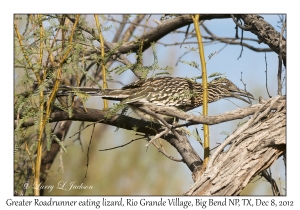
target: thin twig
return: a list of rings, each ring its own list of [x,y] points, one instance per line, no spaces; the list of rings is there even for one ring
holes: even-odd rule
[[[90,146],[92,141],[93,133],[94,135],[95,124],[94,124],[90,139],[87,152],[87,158],[86,171],[85,175],[82,181],[82,184],[87,176],[87,174],[89,163],[89,154]]]
[[[59,163],[62,173],[64,173],[63,157],[62,153],[63,155],[63,146],[65,138],[65,131],[62,127],[61,131],[62,129],[62,135],[61,140],[62,146],[61,144],[60,151],[59,159],[60,165]]]
[[[217,37],[214,39],[213,37],[209,37],[203,36],[204,39],[209,39],[215,41],[219,41],[219,42],[228,44],[233,45],[241,45],[248,48],[249,49],[256,52],[273,52],[271,48],[258,48],[254,47],[251,45],[244,42],[243,43],[234,40],[238,40],[235,38],[221,38]],[[244,39],[245,41],[245,38]]]
[[[240,81],[243,83],[244,87],[244,91],[246,91],[247,93],[246,84],[243,82],[242,75],[243,72],[241,72],[241,77]],[[250,104],[252,105],[252,102],[248,96],[247,94],[247,98]]]
[[[171,160],[177,162],[183,162],[183,159],[179,159],[175,158],[174,157],[167,154],[163,149],[159,148],[156,149],[158,149],[158,153],[159,152]]]
[[[140,39],[140,44],[139,49],[137,53],[137,57],[136,61],[137,59],[136,63],[138,66],[142,66],[143,64],[143,51],[144,43],[145,39],[144,41],[144,36],[146,32],[146,27],[145,27],[144,26],[144,30],[142,35]],[[151,15],[150,14],[148,18],[146,18],[146,25],[147,27],[148,23],[149,19],[150,19]]]
[[[279,45],[279,57],[278,72],[277,76],[278,82],[278,95],[282,95],[282,85],[281,81],[282,67],[282,39],[285,28],[285,24],[286,18],[284,22],[283,20],[282,27],[282,29],[280,34]]]
[[[243,30],[248,31],[253,27],[250,26],[246,27],[242,25],[235,19],[234,15],[231,14],[231,17],[237,26]]]
[[[175,65],[176,66],[177,66],[181,59],[183,57],[187,54],[193,51],[187,51],[183,53],[178,59]]]
[[[240,46],[241,44],[241,51],[239,57],[236,59],[238,60],[242,57],[243,49],[244,45],[243,47],[243,31],[245,30],[242,30],[241,35]]]
[[[123,30],[124,29],[129,17],[130,16],[126,14],[124,15],[123,13],[122,18],[122,22],[120,22],[120,25],[116,33],[112,42],[115,43],[113,42],[118,42],[119,40],[119,38]]]
[[[174,126],[169,125],[164,119],[157,114],[151,111],[147,106],[148,105],[139,107],[140,109],[148,114],[153,117],[157,119],[170,130],[171,130],[179,141],[181,141],[182,138],[181,137],[173,127]]]
[[[204,145],[202,140],[199,134],[197,127],[195,126],[195,129],[198,137],[196,140],[197,140],[197,142],[199,142],[200,145],[201,145],[201,147],[204,149]],[[198,138],[199,138],[199,139]]]
[[[74,140],[72,141],[74,142],[78,140],[80,144],[82,151],[83,152],[84,152],[83,143],[82,145],[81,136],[81,129],[84,125],[84,121],[82,122],[81,123],[79,127],[79,131],[80,130],[78,133],[78,137]]]
[[[194,28],[189,34],[188,31],[190,27],[190,24],[189,24],[187,29],[185,33],[185,37],[183,41],[181,42],[180,47],[181,48],[185,41],[188,37],[190,35],[196,30]],[[205,20],[201,20],[200,22],[199,20],[199,25],[201,25],[204,21]]]
[[[239,38],[238,32],[238,28],[239,28],[236,24],[235,29],[235,38],[239,39],[237,38]]]
[[[262,177],[263,177],[271,184],[271,188],[274,196],[281,196],[281,194],[277,185],[275,181],[272,177],[271,169],[269,167],[269,172],[266,170],[262,171],[261,173]]]
[[[104,40],[102,34],[101,26],[99,22],[98,15],[94,15],[96,24],[98,31],[101,49],[101,58],[102,56],[101,63],[102,76],[103,82],[103,87],[105,90],[108,86],[107,87],[106,76],[106,68],[105,66],[106,64],[104,60],[105,56],[104,47]],[[104,109],[107,109],[108,107],[108,103],[107,99],[103,99],[104,107]]]
[[[138,26],[142,27],[146,27],[150,29],[156,28],[154,27],[144,25],[146,24],[142,24],[138,23],[142,20],[139,19],[141,19],[140,15],[137,15],[135,20],[133,21],[128,21],[125,23],[131,25],[128,27],[132,26],[132,25],[137,27]],[[111,17],[110,21],[120,23],[122,23],[122,21],[117,20],[112,17]],[[142,15],[144,17],[146,15]],[[126,34],[125,32],[124,34]],[[137,21],[138,20],[140,21]]]
[[[79,129],[79,131],[75,133],[71,136],[69,138],[73,137],[74,136],[78,133],[79,133],[83,130],[92,125],[96,125],[94,124],[104,121],[102,118],[101,120],[99,120],[93,123],[89,124],[83,128],[81,129]]]
[[[159,138],[167,133],[168,133],[169,129],[167,128],[165,128],[164,131],[161,132],[153,137],[145,146],[147,147],[155,140]]]
[[[144,19],[145,15],[137,15],[137,16],[133,22],[130,22],[131,25],[129,26],[123,35],[121,39],[122,40],[126,42],[129,40],[132,35],[132,34],[137,27],[138,26],[142,26],[148,28],[150,27],[146,25],[144,25],[138,24]]]
[[[220,144],[214,147],[215,148],[210,149],[210,152],[215,149],[219,147],[221,144],[222,143],[217,143]]]
[[[141,138],[134,139],[129,142],[122,145],[110,148],[106,149],[98,150],[101,151],[107,151],[115,149],[122,147],[123,147],[130,144],[135,141],[144,139],[146,137],[139,137]]]
[[[269,94],[267,81],[268,81],[267,78],[268,80],[267,75],[267,63],[266,52],[265,55],[265,59],[266,69],[265,74],[266,72],[266,88],[269,98],[271,98],[271,95]]]
[[[28,13],[27,18],[25,29],[22,35],[24,37],[27,32],[30,20],[30,17],[32,14],[29,15]]]
[[[60,122],[57,122],[51,132],[52,133],[55,131],[56,127],[59,123]]]
[[[241,108],[241,107],[234,103],[234,102],[227,98],[223,99],[226,100],[230,102],[236,106],[236,107]]]
[[[25,148],[28,154],[30,162],[31,162],[32,171],[34,172],[35,168],[34,170],[34,164],[32,156],[28,147],[28,145],[26,141],[25,143]]]

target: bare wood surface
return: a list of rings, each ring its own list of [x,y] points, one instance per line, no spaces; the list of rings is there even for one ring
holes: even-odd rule
[[[249,31],[257,35],[258,39],[269,46],[272,50],[278,54],[280,53],[280,38],[281,36],[279,32],[275,30],[275,28],[267,22],[261,17],[258,15],[249,14],[245,15],[240,15],[241,19],[244,21],[245,25],[246,26],[251,28]],[[281,41],[282,51],[281,50],[284,66],[286,66],[286,39],[283,37]]]
[[[241,128],[237,129],[228,139],[236,133],[238,134],[231,142],[230,148],[226,151],[222,150],[219,154],[215,150],[216,159],[212,157],[207,167],[203,173],[198,173],[197,181],[194,184],[185,194],[188,195],[238,195],[253,178],[271,166],[286,150],[286,108],[284,103],[278,111],[274,112],[261,113],[253,117],[251,121],[255,123],[249,125],[243,132],[239,133]],[[225,140],[219,147],[225,146],[229,143]]]

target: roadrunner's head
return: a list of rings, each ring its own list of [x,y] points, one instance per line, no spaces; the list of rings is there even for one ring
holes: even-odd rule
[[[213,80],[209,83],[208,84],[208,94],[209,100],[207,101],[211,102],[219,100],[223,98],[228,98],[230,97],[239,99],[247,103],[251,103],[249,99],[254,99],[253,95],[246,91],[240,89],[229,80],[228,79],[219,77]]]

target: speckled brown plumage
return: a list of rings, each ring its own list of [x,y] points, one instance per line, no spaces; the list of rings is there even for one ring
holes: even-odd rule
[[[103,90],[100,95],[105,99],[116,100],[126,100],[126,103],[130,104],[153,103],[157,105],[174,106],[185,111],[188,111],[197,107],[202,106],[203,93],[202,88],[202,84],[187,78],[173,77],[159,77],[155,78],[151,78],[135,82],[116,90],[108,89]],[[253,100],[253,96],[249,93],[238,88],[229,80],[225,78],[217,78],[208,83],[208,103],[214,102],[223,98],[234,97],[249,103],[250,102],[243,98],[241,96],[247,97]]]
[[[123,101],[129,105],[145,120],[151,120],[152,118],[148,116],[141,116],[140,110],[135,109],[141,105],[147,103],[155,104],[158,106],[170,106],[175,107],[184,111],[188,111],[197,107],[202,106],[203,95],[202,84],[194,81],[188,78],[172,77],[158,77],[156,78],[150,78],[137,81],[125,86],[121,89],[106,89],[102,90],[91,88],[79,88],[79,90],[87,92],[92,95],[96,96],[100,96],[105,99]],[[219,77],[208,83],[208,101],[209,103],[217,101],[223,98],[227,98],[231,97],[239,99],[249,103],[249,99],[253,99],[253,96],[249,93],[238,88],[228,79]],[[243,97],[249,98],[247,100]]]

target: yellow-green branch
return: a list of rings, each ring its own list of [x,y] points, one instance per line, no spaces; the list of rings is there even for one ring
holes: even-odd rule
[[[36,186],[40,186],[40,172],[42,153],[42,138],[44,129],[48,119],[51,113],[51,108],[56,96],[57,91],[60,83],[63,64],[63,63],[68,56],[72,48],[72,44],[74,32],[80,16],[76,14],[76,19],[71,32],[68,48],[66,52],[62,57],[59,62],[59,67],[57,71],[57,76],[55,81],[54,86],[46,105],[46,114],[41,123],[39,128],[38,139],[37,154],[35,170],[35,182]],[[34,189],[34,195],[39,195],[40,193],[39,189],[37,188],[38,189]],[[43,115],[43,112],[39,114]]]
[[[39,85],[41,83],[38,71],[36,71],[33,67],[32,63],[31,63],[26,51],[24,48],[22,41],[22,38],[20,34],[16,24],[14,24],[14,28],[19,42],[21,49],[24,55],[25,59],[28,64],[30,69],[35,73],[36,78],[38,82]]]
[[[44,102],[44,94],[43,89],[40,89],[39,96],[39,111],[40,115],[39,122],[39,128],[41,129],[43,126],[43,120]],[[40,28],[40,52],[39,65],[40,69],[42,68],[43,50],[43,30],[42,19],[42,15],[38,15],[39,24]],[[37,159],[40,159],[41,161],[42,153],[42,140],[38,140],[37,149]],[[40,182],[39,180],[40,174],[40,161],[38,165],[36,161],[36,163],[34,172],[38,177],[38,179],[37,180],[35,175],[35,181]],[[35,195],[39,195],[39,189],[34,188],[34,193]],[[40,82],[42,83],[45,77],[46,73],[44,70],[44,75]],[[43,133],[43,130],[40,130],[40,133]],[[38,170],[38,174],[37,172]]]
[[[205,60],[204,49],[199,24],[198,25],[200,15],[192,15],[193,22],[195,27],[196,35],[197,36],[199,52],[202,70],[202,79],[203,99],[203,106],[202,104],[203,110],[203,116],[208,115],[208,101],[207,82],[206,64]],[[209,156],[209,149],[210,151],[209,144],[209,129],[208,125],[203,124],[204,130],[204,164],[205,166],[208,162]]]
[[[103,87],[104,89],[107,88],[106,76],[106,72],[104,58],[105,54],[104,49],[104,42],[101,29],[100,27],[99,18],[98,20],[98,15],[94,15],[96,24],[98,30],[100,42],[101,50],[101,58],[102,56],[101,63],[102,71],[103,83]],[[106,99],[103,100],[104,104],[104,109],[107,109],[108,107],[108,103]]]

